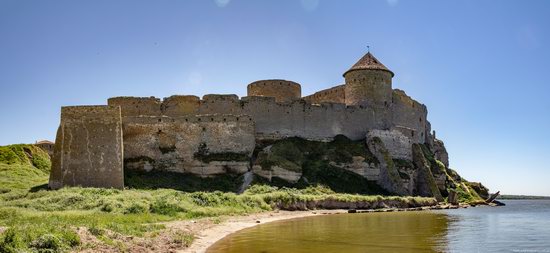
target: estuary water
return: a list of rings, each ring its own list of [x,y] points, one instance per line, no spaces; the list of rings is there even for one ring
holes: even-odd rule
[[[318,216],[267,223],[240,231],[221,240],[208,249],[206,253],[276,253],[301,252],[328,253],[339,252],[354,253],[377,252],[527,252],[541,252],[550,253],[550,200],[508,200],[505,207],[479,207],[464,209],[381,213],[345,214]]]

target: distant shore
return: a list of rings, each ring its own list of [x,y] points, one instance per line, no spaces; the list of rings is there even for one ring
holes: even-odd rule
[[[496,199],[505,200],[526,200],[530,199],[537,200],[544,200],[542,199],[550,200],[550,196],[541,196],[523,195],[501,195]]]

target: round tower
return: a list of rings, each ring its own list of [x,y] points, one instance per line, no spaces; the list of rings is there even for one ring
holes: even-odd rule
[[[348,105],[365,105],[379,107],[386,107],[390,105],[392,101],[392,78],[395,74],[386,67],[369,52],[364,56],[354,65],[347,71],[343,75],[345,79],[345,103]]]
[[[301,98],[301,87],[298,83],[290,81],[284,80],[275,79],[273,80],[263,80],[257,81],[252,83],[247,86],[247,96],[257,96],[274,97],[277,102],[289,102]]]

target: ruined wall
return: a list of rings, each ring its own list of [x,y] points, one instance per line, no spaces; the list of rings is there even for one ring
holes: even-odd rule
[[[61,123],[57,133],[51,175],[50,173],[49,187],[55,189],[65,186],[73,186],[115,188],[123,189],[124,185],[123,166],[123,147],[121,113],[120,108],[113,106],[73,106],[61,108]]]
[[[425,105],[421,104],[405,94],[405,92],[401,90],[395,89],[392,94],[392,104],[391,108],[393,121],[392,122],[395,129],[400,130],[403,134],[412,139],[414,143],[425,143],[427,134],[429,134],[429,124],[427,121],[427,109]]]
[[[254,124],[250,116],[240,115],[198,115],[196,116],[168,117],[124,117],[124,146],[126,167],[130,169],[151,170],[155,169],[186,173],[193,173],[205,176],[226,173],[230,170],[237,173],[243,173],[248,170],[250,157],[255,147]],[[215,158],[213,163],[209,161],[209,157]]]
[[[297,83],[291,81],[275,79],[273,80],[263,80],[257,81],[252,83],[247,86],[247,96],[255,96],[274,97],[277,102],[289,102],[301,98],[301,86]]]
[[[327,102],[334,103],[345,103],[345,87],[344,85],[340,85],[334,87],[316,92],[314,94],[304,97],[303,99],[309,103],[314,104],[319,104]]]
[[[374,130],[370,130],[367,135],[367,139],[370,139],[374,137],[378,137],[382,141],[384,145],[387,149],[392,158],[403,159],[411,161],[412,159],[412,140],[403,134],[399,131],[394,129],[390,130],[380,130],[376,129]]]
[[[345,100],[347,105],[366,105],[376,107],[389,107],[392,99],[392,75],[390,71],[372,70],[356,70],[345,73]]]

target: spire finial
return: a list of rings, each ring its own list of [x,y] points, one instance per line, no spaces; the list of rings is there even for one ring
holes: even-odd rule
[[[370,53],[370,45],[367,45],[367,53]]]

